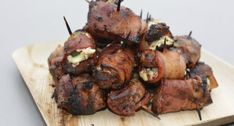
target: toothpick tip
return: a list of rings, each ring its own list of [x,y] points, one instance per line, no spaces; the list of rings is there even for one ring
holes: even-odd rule
[[[117,9],[117,11],[120,11],[121,5],[122,0],[118,0]]]
[[[197,109],[198,117],[199,115],[199,120],[202,120],[202,118],[201,114],[200,109]]]
[[[69,34],[72,35],[72,32],[70,27],[67,21],[65,16],[63,16],[64,21],[67,28]]]
[[[143,11],[141,8],[140,17],[142,20]]]
[[[152,113],[152,109],[151,111],[147,106],[142,106],[141,108],[155,117],[160,120],[162,119],[158,116],[158,115],[153,112]]]
[[[90,4],[90,1],[88,0],[84,0],[89,4]]]
[[[192,33],[192,31],[190,31],[188,37],[189,39],[191,37]]]

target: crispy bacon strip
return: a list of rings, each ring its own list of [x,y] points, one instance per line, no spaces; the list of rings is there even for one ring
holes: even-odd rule
[[[131,78],[133,69],[135,64],[133,52],[130,49],[122,48],[120,44],[112,44],[104,49],[99,56],[97,61],[95,73],[94,72],[96,80],[100,87],[104,89],[111,89],[109,88],[116,89],[122,87],[124,83],[130,80]]]
[[[115,40],[124,40],[126,39],[129,33],[128,41],[134,42],[137,43],[139,42],[142,36],[142,35],[145,31],[146,27],[146,23],[140,19],[140,17],[135,14],[129,9],[125,7],[121,7],[119,11],[117,11],[117,5],[109,2],[97,1],[92,1],[89,7],[88,20],[87,27],[88,25],[88,30],[92,35],[103,38]]]
[[[152,109],[155,113],[160,114],[164,113],[181,111],[186,110],[199,110],[205,106],[212,103],[212,99],[211,99],[209,90],[208,89],[204,90],[202,85],[202,81],[200,77],[197,77],[193,79],[192,78],[185,80],[164,80],[156,92],[152,103]]]

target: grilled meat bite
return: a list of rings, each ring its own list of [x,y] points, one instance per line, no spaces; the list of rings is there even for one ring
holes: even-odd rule
[[[134,65],[135,64],[133,52],[129,49],[123,48],[122,49],[121,44],[118,44],[114,43],[104,49],[99,56],[97,60],[96,67],[94,75],[99,86],[104,89],[110,89],[110,88],[114,89],[121,88],[125,82],[129,81],[131,78]]]
[[[65,62],[63,66],[65,73],[74,75],[78,75],[85,72],[89,72],[91,71],[94,64],[96,49],[96,45],[94,40],[90,34],[86,32],[80,31],[76,31],[78,32],[73,33],[66,42],[65,41],[64,47],[66,58]]]
[[[149,83],[155,83],[162,79],[162,78],[171,79],[180,79],[184,77],[186,70],[185,60],[184,59],[180,54],[173,50],[169,50],[165,49],[164,50],[163,52],[150,50],[147,50],[142,53],[140,59],[140,65],[139,74],[141,78],[145,81]]]
[[[172,34],[169,29],[169,26],[168,26],[164,23],[158,21],[154,19],[150,20],[152,21],[149,21],[148,25],[148,29],[145,36],[145,40],[148,42],[152,42],[156,40],[158,40],[162,37],[165,36],[169,36],[167,37],[173,38]]]
[[[146,91],[140,81],[136,79],[134,79],[129,82],[129,84],[124,88],[119,90],[113,91],[111,91],[108,95],[108,101],[107,99],[108,108],[115,113],[122,116],[129,116],[134,115],[136,111],[140,109],[141,107],[145,105],[149,102],[149,96],[145,97],[146,93],[147,95]]]
[[[72,79],[69,75],[64,75],[56,86],[55,91],[55,97],[58,104],[58,107],[63,109],[67,111],[69,113],[76,115],[87,115],[92,114],[106,107],[106,97],[105,92],[98,87],[92,80],[92,79],[89,75],[85,74]]]
[[[207,85],[210,90],[214,88],[217,88],[218,86],[218,84],[214,75],[213,74],[212,68],[208,65],[202,62],[199,62],[194,68],[189,70],[188,75],[190,77],[200,76],[200,78],[201,76],[205,89]]]
[[[119,11],[117,11],[117,5],[110,2],[96,1],[97,2],[92,1],[89,6],[88,21],[87,25],[88,27],[88,31],[93,35],[102,38],[114,40],[125,40],[128,36],[128,41],[134,42],[137,43],[139,42],[142,36],[142,35],[145,31],[146,27],[146,23],[140,19],[140,17],[135,14],[129,9],[125,7],[121,7]]]
[[[186,64],[188,68],[192,68],[195,67],[196,63],[199,61],[201,53],[201,46],[199,42],[190,36],[186,36],[187,35],[183,36],[177,36],[175,37],[176,43],[175,41],[174,45],[178,50],[184,57],[186,61]]]
[[[174,42],[172,34],[169,29],[169,25],[168,27],[166,24],[159,21],[155,19],[150,19],[148,22],[148,27],[144,37],[140,43],[139,47],[141,51],[147,50],[148,49],[155,50],[163,48],[166,46],[166,47],[170,47],[173,46]]]
[[[200,77],[195,77],[197,78],[192,78],[185,80],[164,80],[157,90],[153,99],[152,108],[153,111],[158,114],[164,113],[181,111],[186,110],[197,110],[202,108],[207,105],[212,103],[212,101],[210,95],[209,89],[207,87],[204,91],[202,81]]]

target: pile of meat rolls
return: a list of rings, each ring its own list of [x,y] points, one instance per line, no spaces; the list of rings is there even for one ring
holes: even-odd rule
[[[98,0],[96,1],[87,1],[89,5],[89,9],[86,26],[72,33],[67,22],[67,27],[70,34],[64,45],[59,45],[51,54],[48,59],[49,70],[54,82],[54,98],[59,108],[74,115],[88,115],[93,114],[101,110],[108,109],[112,112],[121,116],[133,116],[137,111],[142,110],[147,112],[156,117],[160,114],[189,110],[197,110],[199,114],[202,108],[212,103],[211,94],[212,89],[219,87],[210,66],[204,63],[199,61],[201,53],[201,44],[191,36],[191,31],[188,35],[174,36],[171,32],[168,25],[153,18],[147,14],[147,19],[142,19],[142,12],[139,16],[127,7],[121,6],[121,0]]]

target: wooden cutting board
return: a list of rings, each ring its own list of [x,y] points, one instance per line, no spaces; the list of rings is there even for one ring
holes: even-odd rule
[[[23,47],[17,50],[13,53],[13,57],[24,80],[33,97],[35,102],[45,121],[48,126],[58,126],[62,125],[71,126],[160,126],[193,125],[218,125],[227,123],[234,122],[234,67],[218,58],[203,49],[202,54],[202,61],[204,61],[212,67],[217,80],[218,80],[219,86],[218,88],[213,90],[212,93],[213,104],[206,107],[201,111],[203,120],[200,121],[196,112],[197,111],[186,111],[166,114],[160,115],[161,120],[158,119],[143,111],[139,111],[135,116],[129,117],[121,117],[112,113],[107,110],[102,111],[97,113],[93,115],[85,116],[73,116],[66,114],[57,108],[55,101],[51,97],[53,92],[52,81],[49,75],[47,63],[47,59],[50,53],[54,50],[58,43],[51,44],[45,43],[47,44],[36,44]]]

